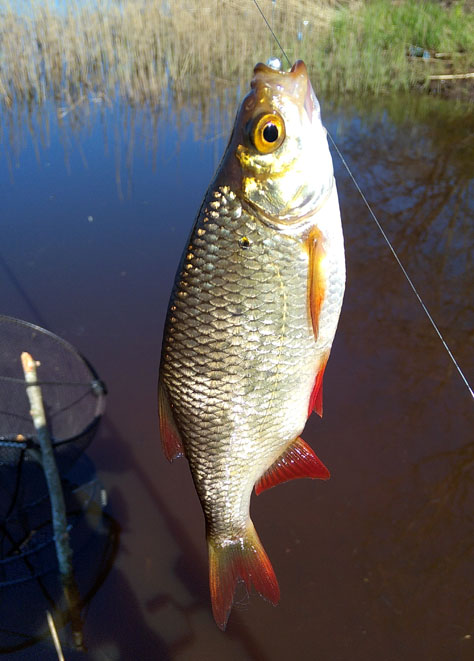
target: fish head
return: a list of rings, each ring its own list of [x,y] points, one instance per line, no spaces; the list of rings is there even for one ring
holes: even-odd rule
[[[305,64],[298,60],[288,72],[277,70],[260,63],[255,66],[250,92],[243,101],[237,115],[232,135],[222,163],[222,172],[229,174],[243,202],[247,204],[269,223],[278,226],[297,225],[317,210],[333,187],[333,167],[325,130],[322,124],[319,104],[311,84]]]

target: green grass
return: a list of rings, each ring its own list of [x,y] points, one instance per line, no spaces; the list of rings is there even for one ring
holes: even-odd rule
[[[343,91],[378,93],[406,89],[426,82],[429,75],[446,69],[446,61],[433,58],[434,54],[442,52],[450,55],[450,65],[460,70],[473,65],[474,36],[473,14],[466,12],[462,1],[446,9],[438,2],[421,2],[410,0],[395,2],[388,0],[373,0],[354,7],[350,4],[334,13],[323,47],[326,57],[320,58],[321,65],[320,80],[321,87]],[[432,59],[427,62],[420,59],[406,57],[411,44],[431,53]]]
[[[359,13],[363,39],[372,42],[384,50],[390,50],[392,43],[410,43],[419,45],[427,49],[438,50],[456,51],[472,44],[473,34],[469,29],[464,8],[464,3],[460,2],[446,9],[438,2],[406,1],[395,4],[389,0],[374,0],[364,4]],[[342,11],[340,17],[347,16],[347,11]]]

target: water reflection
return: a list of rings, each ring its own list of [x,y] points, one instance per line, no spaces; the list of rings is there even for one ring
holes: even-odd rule
[[[337,105],[337,128],[349,163],[403,263],[412,275],[417,288],[458,360],[469,377],[474,366],[468,340],[473,323],[470,295],[473,286],[471,264],[474,241],[471,219],[473,210],[473,174],[471,158],[474,129],[473,116],[458,115],[444,103],[432,104],[406,98],[371,104],[364,115],[359,103],[352,115]],[[352,314],[356,314],[363,334],[383,333],[388,347],[404,341],[406,351],[424,351],[427,371],[421,374],[414,371],[410,360],[401,361],[396,367],[403,372],[404,389],[408,389],[421,380],[426,388],[426,402],[431,388],[437,389],[453,375],[453,367],[447,356],[443,366],[439,338],[431,331],[424,313],[417,314],[417,304],[409,288],[397,272],[387,267],[393,259],[381,235],[367,214],[343,169],[338,167],[345,191],[343,204],[348,218],[355,215],[355,222],[346,224],[346,244],[351,260],[350,276],[358,280],[357,295],[346,299]],[[378,281],[379,296],[373,297],[374,272]]]
[[[359,561],[372,602],[371,607],[375,617],[375,610],[379,608],[399,631],[410,631],[415,621],[418,630],[430,633],[417,640],[412,633],[410,642],[419,656],[426,658],[445,658],[440,653],[440,644],[446,651],[446,659],[450,653],[467,657],[472,651],[472,592],[466,584],[473,558],[473,506],[474,444],[470,442],[457,449],[439,452],[423,459],[391,484],[372,513],[371,535],[359,551]],[[445,614],[441,620],[436,614],[438,609]]]

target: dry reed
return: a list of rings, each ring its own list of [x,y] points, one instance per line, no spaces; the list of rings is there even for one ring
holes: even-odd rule
[[[166,101],[167,95],[205,98],[204,89],[209,93],[211,89],[247,84],[252,66],[259,60],[266,60],[270,54],[280,55],[269,31],[252,3],[233,0],[206,0],[202,3],[179,0],[159,2],[155,0],[69,0],[58,7],[47,0],[34,0],[28,3],[0,0],[0,99],[7,106],[19,101],[34,101],[42,104],[49,95],[59,104],[70,106],[85,96],[113,98],[117,95],[133,103],[158,105]],[[313,43],[328,26],[336,3],[330,0],[315,3],[308,0],[273,3],[269,0],[261,0],[261,6],[271,20],[291,59],[297,53],[304,56],[309,39]]]

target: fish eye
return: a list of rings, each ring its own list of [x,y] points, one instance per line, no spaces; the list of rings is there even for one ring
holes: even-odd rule
[[[265,154],[271,153],[277,149],[285,139],[285,127],[283,119],[279,114],[273,113],[266,113],[256,117],[251,124],[249,133],[252,143],[259,152]]]

